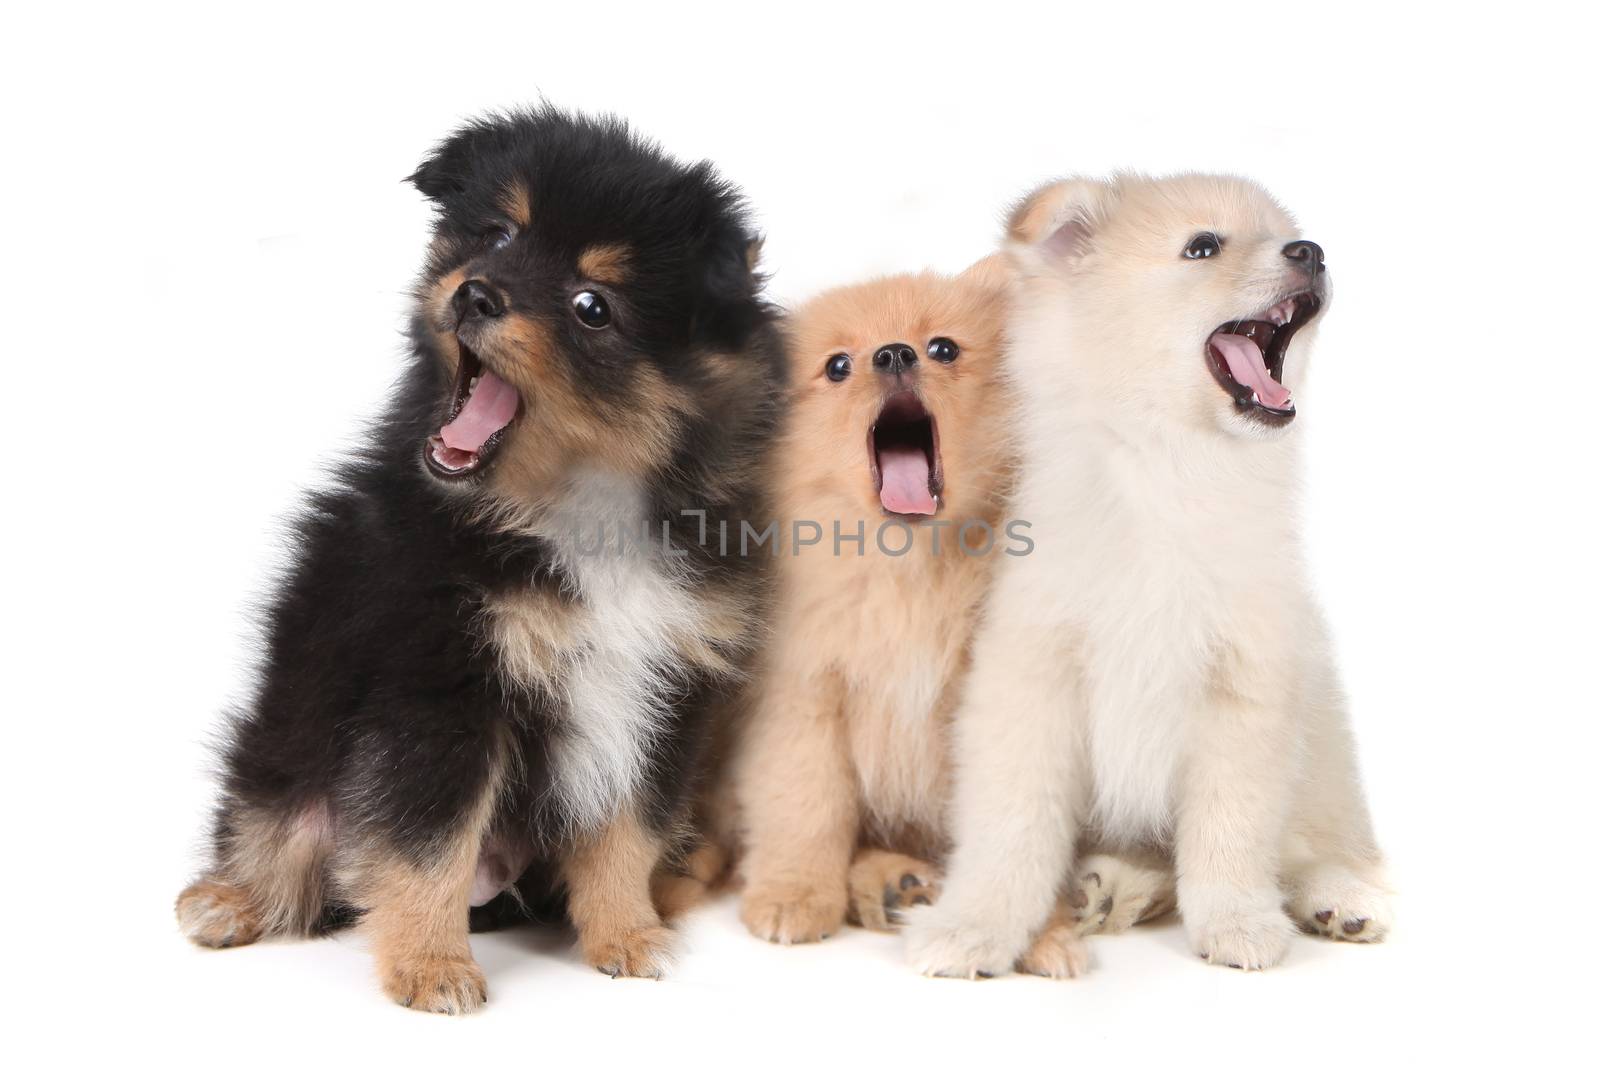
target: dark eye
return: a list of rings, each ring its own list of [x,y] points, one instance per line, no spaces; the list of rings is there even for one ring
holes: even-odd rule
[[[852,368],[852,359],[847,355],[842,353],[831,356],[825,364],[825,373],[828,379],[835,382],[843,381],[850,375]]]
[[[603,298],[593,291],[581,291],[573,297],[572,304],[576,317],[585,326],[592,329],[600,329],[609,325],[611,318],[609,307]]]
[[[1191,259],[1200,259],[1212,257],[1220,253],[1222,244],[1221,240],[1215,233],[1205,232],[1194,236],[1184,250],[1184,257]]]
[[[951,363],[958,357],[960,350],[956,343],[951,339],[942,337],[937,337],[930,341],[927,350],[929,358],[942,363]]]
[[[514,235],[508,228],[497,226],[485,232],[482,236],[483,247],[488,251],[498,251],[503,249],[511,243]]]

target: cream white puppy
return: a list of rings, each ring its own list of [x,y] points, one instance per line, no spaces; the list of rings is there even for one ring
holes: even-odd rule
[[[1032,522],[1036,551],[1001,561],[955,729],[954,851],[941,901],[913,915],[907,948],[922,972],[964,976],[1007,972],[1043,926],[1072,868],[1074,843],[1083,832],[1111,848],[1155,847],[1175,863],[1177,904],[1194,951],[1212,963],[1253,970],[1283,957],[1295,922],[1330,938],[1379,940],[1392,922],[1389,895],[1369,821],[1325,626],[1309,591],[1296,523],[1299,406],[1311,337],[1330,296],[1322,252],[1262,188],[1237,178],[1192,175],[1157,180],[1123,174],[1108,181],[1065,179],[1034,192],[1011,216],[1008,249],[1022,279],[1010,322],[1022,465],[1012,516]]]

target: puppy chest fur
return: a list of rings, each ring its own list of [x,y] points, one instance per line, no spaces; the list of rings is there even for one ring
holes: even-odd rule
[[[669,707],[690,672],[732,673],[736,669],[724,653],[748,644],[748,635],[729,621],[734,614],[715,591],[696,588],[660,550],[660,542],[618,545],[619,529],[641,529],[642,511],[632,493],[620,485],[591,479],[574,498],[585,501],[583,516],[572,516],[551,539],[567,597],[532,588],[493,595],[483,605],[484,630],[505,676],[516,687],[548,696],[556,709],[559,724],[551,746],[552,793],[564,823],[576,831],[592,831],[606,824],[642,785],[651,751],[669,725]]]
[[[813,578],[797,577],[810,591],[795,607],[794,632],[780,640],[819,669],[835,673],[842,680],[843,704],[841,711],[867,835],[890,845],[908,829],[923,838],[942,839],[944,802],[949,779],[948,732],[978,601],[985,586],[986,565],[982,559],[827,559]],[[852,610],[839,612],[838,604],[849,602]]]
[[[1179,784],[1195,710],[1215,690],[1249,688],[1270,703],[1290,699],[1307,642],[1296,540],[1279,501],[1288,490],[1254,465],[1247,475],[1213,467],[1198,475],[1182,457],[1163,462],[1149,453],[1135,456],[1108,434],[1082,430],[1054,440],[1063,458],[1027,479],[1026,511],[1033,519],[1038,556],[1006,570],[1007,612],[1031,612],[1043,626],[1058,626],[1079,643],[1082,719],[1095,825],[1112,840],[1160,840],[1169,837],[1180,801]],[[1038,589],[1047,580],[1062,592],[1041,598]]]
[[[1197,710],[1229,694],[1274,708],[1297,699],[1311,626],[1293,515],[1297,486],[1292,406],[1263,423],[1207,369],[1205,335],[1219,322],[1271,318],[1284,330],[1286,296],[1315,281],[1292,255],[1292,226],[1264,194],[1196,177],[1167,188],[1234,237],[1217,259],[1184,251],[1195,238],[1189,216],[1138,180],[1100,195],[1067,181],[1031,203],[1037,209],[1055,202],[1048,220],[1014,217],[1012,253],[1027,280],[1014,325],[1014,366],[1023,389],[1024,487],[1016,508],[1034,522],[1039,557],[1018,562],[1009,611],[1035,604],[1053,605],[1053,620],[1082,643],[1084,728],[1096,820],[1112,838],[1161,838],[1171,831]],[[1288,382],[1297,386],[1305,341],[1288,352]],[[1095,255],[1079,264],[1078,236],[1093,230]],[[1137,236],[1167,229],[1172,235],[1154,251]],[[1313,316],[1324,292],[1306,295]],[[1271,392],[1284,383],[1263,379],[1260,388]]]

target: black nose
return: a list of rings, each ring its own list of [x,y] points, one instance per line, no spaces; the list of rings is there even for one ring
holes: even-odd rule
[[[479,280],[468,280],[457,289],[452,299],[452,306],[459,325],[473,319],[499,317],[505,313],[504,301],[493,288]]]
[[[1286,244],[1282,250],[1284,256],[1296,262],[1311,275],[1317,274],[1324,267],[1324,256],[1322,248],[1313,241],[1298,240]]]
[[[883,346],[874,353],[872,363],[875,370],[899,374],[913,367],[917,359],[916,351],[905,343],[892,343]]]

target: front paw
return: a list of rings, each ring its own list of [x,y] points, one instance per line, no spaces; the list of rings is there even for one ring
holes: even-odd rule
[[[455,1015],[474,1012],[487,1001],[487,986],[483,973],[471,958],[408,957],[383,965],[383,990],[400,1005],[419,1011]]]
[[[1317,868],[1295,881],[1290,894],[1289,910],[1294,919],[1308,932],[1338,940],[1367,943],[1379,941],[1385,938],[1394,924],[1390,890],[1377,878],[1365,877],[1343,866],[1329,865]]]
[[[1186,915],[1185,922],[1191,946],[1198,955],[1209,963],[1241,970],[1261,970],[1280,962],[1287,950],[1293,928],[1289,918],[1278,904],[1264,905],[1241,902],[1232,906],[1226,904],[1204,909],[1201,914]]]
[[[908,917],[906,934],[908,957],[913,967],[924,975],[972,979],[991,977],[1012,971],[1018,955],[1017,947],[1009,935],[966,920],[944,904],[918,909]]]
[[[658,925],[619,932],[609,936],[585,938],[582,946],[585,959],[598,970],[614,978],[623,977],[662,978],[672,957],[673,936],[667,928]]]
[[[887,931],[902,923],[907,908],[935,903],[939,895],[938,871],[929,864],[906,855],[870,849],[856,857],[849,871],[849,918],[866,929]]]
[[[789,885],[752,885],[744,892],[740,916],[750,932],[756,936],[775,943],[789,945],[823,940],[839,930],[845,921],[847,901],[843,885],[835,889]]]

